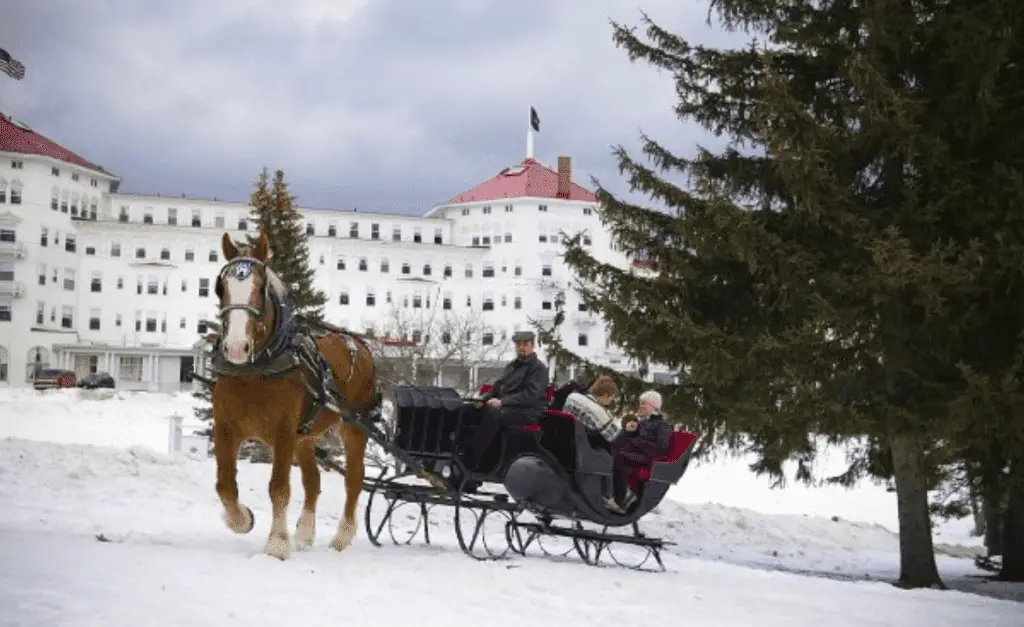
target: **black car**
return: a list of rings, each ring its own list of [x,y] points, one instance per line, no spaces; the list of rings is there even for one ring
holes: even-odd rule
[[[97,372],[84,376],[78,383],[78,387],[85,389],[110,388],[115,388],[115,383],[113,378],[109,373],[103,372]]]

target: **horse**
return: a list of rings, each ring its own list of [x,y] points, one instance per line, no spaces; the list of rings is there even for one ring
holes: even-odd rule
[[[253,511],[239,502],[236,474],[239,449],[245,440],[259,440],[273,452],[269,494],[272,507],[272,523],[263,553],[285,561],[291,554],[286,511],[290,501],[290,476],[293,459],[300,468],[305,499],[295,532],[295,549],[309,549],[315,538],[315,513],[320,490],[320,473],[316,459],[316,439],[338,423],[343,414],[360,417],[379,403],[374,358],[368,346],[355,335],[336,331],[314,337],[312,333],[295,331],[286,286],[268,266],[272,253],[266,233],[262,233],[254,246],[235,244],[225,231],[220,242],[225,262],[217,277],[215,286],[222,330],[219,346],[214,350],[212,368],[217,377],[212,389],[213,439],[217,470],[216,491],[223,506],[223,520],[231,532],[247,534],[255,527]],[[358,532],[355,512],[363,485],[367,433],[349,419],[339,426],[346,459],[344,512],[330,546],[339,553],[349,546]]]

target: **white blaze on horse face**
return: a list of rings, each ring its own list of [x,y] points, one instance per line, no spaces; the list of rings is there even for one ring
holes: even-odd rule
[[[249,358],[252,347],[252,340],[247,336],[246,328],[251,315],[242,309],[235,309],[228,312],[225,322],[226,327],[224,331],[223,346],[228,361],[237,364],[245,363]],[[237,305],[248,306],[254,287],[255,279],[252,273],[244,273],[244,278],[238,278],[235,273],[227,272],[222,278],[225,300],[224,306]]]

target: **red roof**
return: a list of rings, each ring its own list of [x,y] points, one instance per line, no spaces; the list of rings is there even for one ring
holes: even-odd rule
[[[19,123],[13,121],[0,113],[0,151],[44,156],[107,174],[102,167],[88,161]]]
[[[527,158],[518,166],[507,168],[494,177],[450,199],[448,204],[497,200],[526,197],[557,198],[558,173],[533,159]],[[567,200],[590,202],[597,202],[596,194],[572,182]]]

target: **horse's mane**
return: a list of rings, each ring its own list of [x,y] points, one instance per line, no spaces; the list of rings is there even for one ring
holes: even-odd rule
[[[270,288],[279,299],[284,299],[287,293],[286,287],[284,283],[278,275],[274,271],[267,267],[266,272],[267,278]]]

